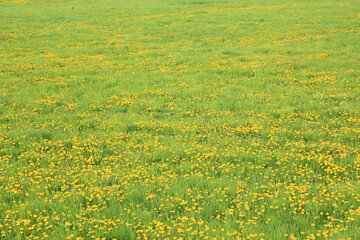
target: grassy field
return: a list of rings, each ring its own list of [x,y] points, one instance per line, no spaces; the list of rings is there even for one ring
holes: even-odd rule
[[[133,0],[0,0],[0,239],[10,240],[23,239],[272,239],[360,239],[360,0],[339,1],[229,0]]]

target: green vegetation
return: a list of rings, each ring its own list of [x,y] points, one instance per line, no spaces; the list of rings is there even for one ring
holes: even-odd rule
[[[360,77],[360,5],[358,0],[341,1],[225,0],[150,0],[146,1],[104,0],[0,0],[0,239],[10,239],[275,239],[360,239]]]

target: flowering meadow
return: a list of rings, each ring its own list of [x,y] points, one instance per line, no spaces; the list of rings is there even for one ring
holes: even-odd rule
[[[9,240],[32,239],[97,239],[106,240],[159,239],[274,239],[360,239],[360,0],[339,1],[331,0],[314,1],[306,0],[146,0],[0,0],[0,239]]]

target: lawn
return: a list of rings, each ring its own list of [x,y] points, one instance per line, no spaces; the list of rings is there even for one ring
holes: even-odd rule
[[[120,240],[143,239],[299,239],[360,239],[360,0],[339,1],[231,0],[24,0],[0,0],[0,239],[8,240],[27,239],[116,239]]]

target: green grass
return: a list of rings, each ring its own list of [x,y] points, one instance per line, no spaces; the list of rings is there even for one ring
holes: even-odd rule
[[[358,0],[342,1],[291,1],[273,0],[242,1],[154,0],[142,1],[104,0],[52,1],[36,0],[0,1],[0,239],[214,239],[360,239],[360,203],[360,77],[360,5]]]

